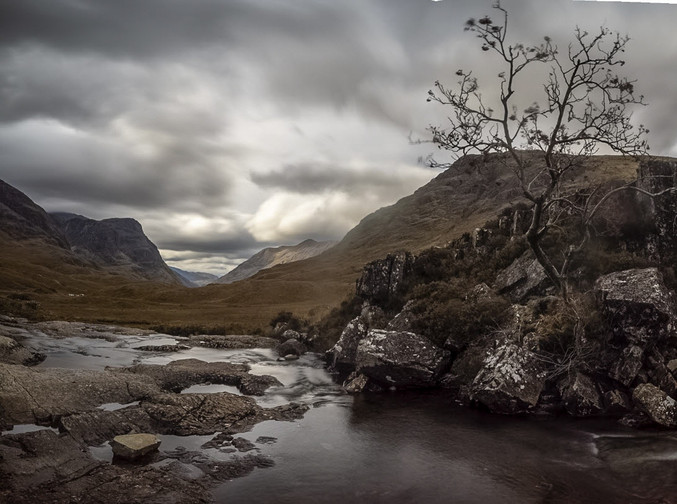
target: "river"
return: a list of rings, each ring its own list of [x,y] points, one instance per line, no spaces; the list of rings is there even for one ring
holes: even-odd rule
[[[578,420],[567,418],[498,416],[458,406],[443,391],[397,392],[378,395],[347,396],[333,382],[317,355],[307,354],[297,361],[279,362],[271,349],[237,350],[217,350],[198,348],[163,354],[136,351],[134,346],[175,342],[168,336],[114,336],[110,340],[75,337],[58,340],[34,332],[27,341],[48,355],[42,366],[97,369],[141,363],[163,364],[175,359],[196,358],[208,361],[226,361],[250,364],[253,374],[271,374],[284,384],[256,400],[263,406],[275,406],[292,401],[308,403],[312,407],[302,420],[291,422],[265,421],[241,436],[255,443],[259,452],[273,460],[274,467],[259,469],[244,477],[223,483],[214,490],[214,501],[228,503],[337,503],[341,502],[388,503],[456,503],[460,504],[595,503],[677,503],[677,433],[657,430],[629,430],[610,420]],[[181,444],[193,450],[213,436],[163,436],[163,449],[174,449]],[[183,392],[237,391],[223,386],[201,385]],[[92,453],[101,458],[109,457],[108,447],[93,447]]]

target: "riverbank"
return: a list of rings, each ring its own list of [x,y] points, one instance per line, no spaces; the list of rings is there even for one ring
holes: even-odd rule
[[[458,406],[446,390],[410,391],[347,395],[332,380],[318,354],[306,354],[293,361],[281,361],[271,348],[211,348],[191,345],[191,340],[126,329],[87,325],[13,322],[0,327],[45,356],[39,366],[3,365],[14,370],[13,377],[25,371],[44,378],[70,373],[71,377],[113,376],[149,387],[153,393],[118,398],[117,405],[102,395],[85,410],[61,415],[56,424],[15,426],[11,433],[5,424],[0,442],[0,471],[7,484],[0,497],[7,502],[163,502],[296,503],[300,502],[477,503],[672,503],[677,492],[677,438],[672,431],[657,429],[632,430],[607,419],[578,419],[540,415],[506,417]],[[138,464],[112,460],[112,451],[101,435],[109,428],[104,419],[130,422],[165,410],[168,396],[179,403],[200,399],[202,413],[156,430],[161,443],[158,453]],[[260,412],[246,418],[257,420],[241,427],[222,417],[218,430],[205,429],[204,406],[229,402]],[[257,395],[245,396],[236,384],[217,383],[219,377],[242,375],[269,376],[278,382]],[[74,382],[60,386],[59,407],[64,409],[77,388]],[[281,409],[295,412],[290,422],[256,416]],[[7,383],[3,380],[0,401],[7,416],[6,404],[18,404],[6,395]],[[210,374],[210,383],[197,383],[195,376]],[[95,387],[99,395],[113,384]],[[75,422],[86,418],[96,419],[96,423]],[[177,425],[191,430],[179,433]],[[139,350],[145,346],[163,350]],[[193,358],[205,364],[189,364]]]

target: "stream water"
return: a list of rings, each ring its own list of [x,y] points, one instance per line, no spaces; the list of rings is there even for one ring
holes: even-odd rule
[[[163,364],[175,359],[196,358],[207,361],[226,361],[250,364],[253,373],[274,375],[282,384],[256,400],[266,408],[294,401],[312,405],[303,419],[293,422],[267,421],[240,436],[255,443],[260,453],[273,459],[275,465],[225,483],[213,490],[216,503],[336,503],[340,502],[395,503],[595,503],[677,503],[677,433],[655,430],[632,431],[609,420],[576,420],[568,418],[501,417],[456,406],[448,395],[438,391],[351,396],[341,393],[316,355],[308,354],[296,361],[278,362],[271,349],[217,350],[198,348],[171,353],[149,353],[133,349],[142,344],[164,344],[173,342],[166,337],[118,337],[114,340],[80,338],[51,339],[34,333],[26,342],[48,354],[43,366],[102,369],[106,366],[125,366],[137,362]],[[172,450],[181,445],[194,450],[213,436],[163,436],[161,450]],[[220,385],[197,385],[183,392],[240,392]],[[92,453],[104,459],[108,456],[107,447],[94,447]],[[100,407],[113,410],[126,405],[108,404]]]

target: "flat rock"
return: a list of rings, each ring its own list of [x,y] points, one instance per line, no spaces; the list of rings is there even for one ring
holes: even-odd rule
[[[146,433],[137,433],[117,436],[110,442],[113,452],[116,457],[122,458],[128,460],[137,460],[158,450],[161,442],[154,434]]]
[[[59,417],[79,412],[93,409],[102,404],[114,402],[124,404],[147,398],[161,392],[154,380],[148,377],[107,371],[77,370],[54,368],[38,368],[4,364],[0,364],[0,424],[40,423],[49,422]]]
[[[173,361],[166,365],[157,365],[141,364],[125,368],[113,368],[122,373],[136,374],[152,377],[163,390],[178,392],[193,385],[206,383],[230,385],[235,386],[243,393],[249,395],[262,395],[267,387],[274,385],[282,385],[276,378],[267,375],[261,376],[248,374],[249,366],[242,364],[235,364],[224,362],[206,362],[195,359],[184,359]]]

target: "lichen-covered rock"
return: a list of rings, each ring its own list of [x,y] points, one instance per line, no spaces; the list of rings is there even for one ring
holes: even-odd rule
[[[128,460],[137,460],[157,451],[161,442],[154,434],[146,433],[137,433],[117,436],[110,442],[113,452],[116,457],[122,458]]]
[[[596,384],[590,377],[580,372],[575,372],[565,380],[561,385],[560,394],[566,410],[570,415],[578,417],[584,417],[603,414],[604,410],[604,405]]]
[[[393,331],[373,329],[368,332],[365,338],[359,342],[356,354],[355,363],[356,371],[385,387],[409,388],[428,387],[435,385],[438,378],[450,362],[450,353],[437,347],[427,339],[414,333],[403,331]]]
[[[354,394],[366,391],[367,392],[382,392],[382,387],[370,380],[368,377],[361,373],[353,372],[348,377],[343,384],[343,388],[346,392]]]
[[[413,301],[408,301],[399,313],[387,323],[386,329],[393,331],[412,331],[415,318],[412,308],[414,304]]]
[[[636,345],[630,345],[624,349],[620,356],[611,366],[608,376],[628,387],[632,384],[643,365],[643,361],[644,349]]]
[[[532,295],[543,292],[548,286],[548,279],[543,268],[530,251],[526,251],[509,266],[498,274],[494,286],[495,290],[501,295],[505,295],[514,302],[520,302]]]
[[[365,266],[361,276],[357,282],[356,289],[357,295],[371,302],[379,303],[398,293],[406,276],[411,272],[413,264],[413,256],[408,252],[399,252],[394,254],[390,254],[384,259],[377,260],[370,263]]]
[[[645,371],[650,382],[656,385],[667,394],[672,397],[677,397],[677,382],[665,363],[665,359],[662,354],[657,348],[654,347],[647,351]]]
[[[667,427],[677,427],[677,402],[653,384],[641,384],[633,390],[632,399],[636,407],[648,415],[657,424]]]
[[[327,360],[331,368],[339,368],[354,369],[357,350],[358,345],[361,339],[365,337],[368,331],[366,324],[359,315],[350,321],[346,326],[337,342],[327,353]]]
[[[605,315],[611,324],[615,340],[645,346],[648,342],[660,340],[675,335],[676,319],[673,295],[665,285],[661,273],[655,268],[633,269],[615,272],[600,277],[595,284],[595,292],[602,304]]]
[[[472,385],[471,398],[483,405],[493,412],[507,414],[519,413],[531,410],[535,407],[544,388],[547,374],[544,366],[534,353],[527,349],[506,341],[494,350],[487,353],[481,369],[475,378]]]

